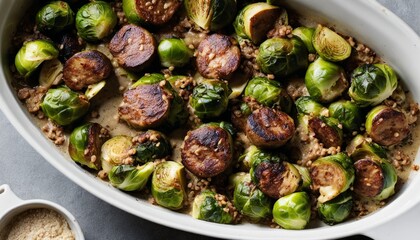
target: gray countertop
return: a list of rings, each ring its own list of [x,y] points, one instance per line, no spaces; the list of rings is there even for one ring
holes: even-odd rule
[[[29,199],[38,198],[53,201],[65,207],[78,219],[85,236],[89,240],[100,239],[104,240],[131,239],[214,239],[169,228],[144,220],[112,206],[94,196],[77,185],[55,169],[36,152],[16,131],[1,111],[0,114],[0,150],[1,154],[0,161],[0,185],[5,183],[9,184],[13,191],[22,199]],[[390,239],[397,239],[398,236],[402,239],[419,239],[410,234],[416,228],[414,219],[420,215],[420,205],[411,211],[385,225],[371,231],[371,236],[376,236],[377,240]],[[406,0],[402,1],[386,0],[377,0],[399,16],[413,28],[420,35],[420,0]],[[408,236],[401,238],[402,233]]]

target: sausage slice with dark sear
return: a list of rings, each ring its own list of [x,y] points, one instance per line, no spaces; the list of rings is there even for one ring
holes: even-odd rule
[[[182,0],[134,0],[135,4],[136,12],[138,15],[144,22],[155,25],[160,25],[165,23],[169,21],[173,17],[174,13],[178,10],[182,3]]]
[[[361,196],[366,197],[375,197],[381,193],[384,185],[384,181],[385,181],[383,172],[381,166],[376,162],[368,158],[357,160],[354,165],[355,169],[355,181],[353,186],[354,192]]]
[[[390,107],[386,107],[383,109],[373,117],[370,131],[368,133],[372,140],[377,143],[381,145],[388,146],[400,143],[403,140],[408,136],[409,132],[409,125],[405,115],[401,112],[394,109]]]
[[[123,101],[119,107],[118,111],[120,118],[125,121],[131,126],[135,128],[141,129],[157,127],[165,121],[169,115],[172,96],[172,94],[161,86],[159,82],[155,84],[147,85],[140,85],[125,92],[123,96]]]
[[[213,177],[223,172],[231,165],[233,156],[231,138],[228,132],[222,128],[217,126],[211,126],[205,125],[188,132],[181,150],[181,156],[183,165],[191,172],[195,175],[204,178]]]
[[[260,109],[255,110],[252,114],[248,116],[246,126],[246,135],[252,144],[258,147],[265,148],[274,148],[282,146],[292,137],[295,131],[295,127],[293,119],[287,114],[283,112],[269,108],[264,107]]]
[[[232,74],[236,71],[240,64],[240,58],[241,54],[239,48],[231,37],[225,35],[217,34],[212,34],[204,39],[199,45],[197,50],[198,54],[196,59],[196,63],[199,73],[206,78],[229,79]]]
[[[112,54],[117,61],[120,66],[128,70],[132,71],[137,72],[141,71],[150,65],[153,61],[156,55],[157,44],[152,34],[145,29],[141,27],[131,24],[129,24],[124,26],[114,35],[109,44],[109,49]]]
[[[77,91],[82,89],[90,85],[101,81],[107,78],[110,74],[113,69],[111,61],[102,53],[96,50],[90,50],[77,53],[65,62],[63,70],[63,79],[66,85],[70,88]]]
[[[339,133],[332,127],[328,125],[318,117],[309,118],[308,125],[311,130],[311,131],[315,133],[315,137],[326,147],[328,148],[333,147],[338,147],[342,145],[342,139]]]

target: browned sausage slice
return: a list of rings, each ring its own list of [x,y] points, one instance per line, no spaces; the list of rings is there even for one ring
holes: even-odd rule
[[[135,6],[137,11],[136,11],[140,18],[147,23],[158,25],[164,24],[170,20],[181,5],[183,1],[179,0],[135,0]]]
[[[248,116],[246,127],[246,134],[251,143],[259,147],[264,148],[274,148],[282,146],[292,137],[295,131],[295,127],[293,119],[288,115],[286,113],[269,108],[263,108],[255,110],[252,114]]]
[[[389,107],[384,109],[377,114],[372,120],[372,125],[371,130],[369,134],[373,141],[381,145],[388,146],[393,145],[399,143],[408,136],[409,132],[409,125],[407,120],[404,114],[392,108]]]
[[[123,96],[123,101],[118,109],[120,119],[124,120],[131,126],[135,128],[142,129],[156,127],[166,120],[170,111],[170,101],[172,98],[172,94],[164,89],[158,82],[157,84],[147,85],[141,85],[126,91]]]
[[[66,85],[70,88],[74,90],[80,90],[90,85],[101,81],[107,78],[110,74],[113,68],[110,60],[102,53],[96,50],[90,50],[77,53],[67,60],[64,66],[63,71],[63,79]]]
[[[181,156],[183,165],[191,172],[197,176],[204,178],[213,177],[223,172],[231,165],[232,159],[232,152],[231,137],[228,132],[221,128],[216,126],[204,126],[188,132],[186,138],[185,136],[184,144],[181,150]]]
[[[240,64],[240,55],[241,55],[239,47],[235,44],[233,39],[229,36],[218,34],[212,34],[204,39],[199,45],[197,50],[198,52],[196,60],[197,67],[200,74],[206,78],[227,79],[236,71]]]
[[[111,40],[109,44],[109,49],[112,54],[117,61],[119,65],[126,69],[131,71],[138,72],[149,66],[153,61],[156,55],[156,50],[157,46],[154,38],[150,32],[143,28],[132,24],[129,24],[122,27],[114,36]]]
[[[308,125],[311,131],[315,133],[315,137],[326,147],[328,148],[333,147],[338,147],[342,145],[342,139],[340,135],[333,127],[329,126],[325,123],[320,118],[314,117],[315,118],[310,118],[308,122]]]
[[[355,165],[355,181],[353,186],[354,192],[361,196],[366,197],[374,197],[381,193],[384,185],[384,177],[381,166],[377,163],[371,159],[365,158],[366,159],[361,159],[355,162],[354,167]]]

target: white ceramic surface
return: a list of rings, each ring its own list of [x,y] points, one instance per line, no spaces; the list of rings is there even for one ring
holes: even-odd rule
[[[14,217],[23,212],[30,209],[35,209],[42,208],[49,209],[55,211],[63,216],[68,223],[70,228],[74,234],[75,240],[83,240],[85,239],[81,229],[77,221],[73,215],[61,206],[55,203],[49,201],[38,199],[27,200],[23,200],[16,196],[13,192],[8,185],[5,184],[0,186],[0,233],[10,222]]]
[[[420,189],[420,177],[418,173],[413,172],[408,182],[393,200],[383,209],[360,220],[347,222],[336,226],[298,231],[283,230],[264,228],[249,224],[236,226],[215,224],[195,220],[188,216],[150,205],[147,201],[136,199],[113,188],[103,182],[99,181],[72,162],[68,157],[61,154],[30,120],[29,115],[19,102],[10,86],[11,77],[8,71],[7,51],[10,37],[16,25],[16,20],[20,18],[23,13],[25,0],[0,0],[0,8],[3,12],[0,16],[1,52],[0,63],[3,69],[0,73],[0,107],[9,120],[28,142],[54,166],[60,171],[75,182],[93,194],[115,206],[143,218],[168,226],[183,230],[216,237],[235,239],[330,239],[366,231],[394,218],[420,202],[420,196],[415,189]],[[373,0],[355,0],[351,1],[333,0],[296,0],[288,2],[292,8],[309,13],[324,23],[333,23],[336,28],[357,38],[371,47],[395,68],[407,86],[413,93],[416,101],[420,102],[420,82],[418,78],[420,71],[418,64],[420,60],[420,41],[418,36],[404,23],[393,14]],[[416,163],[420,163],[420,154],[417,154]]]

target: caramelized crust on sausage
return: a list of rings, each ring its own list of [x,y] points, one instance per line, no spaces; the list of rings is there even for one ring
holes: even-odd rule
[[[131,71],[138,72],[149,66],[153,61],[156,55],[156,51],[157,45],[155,40],[151,33],[145,29],[141,27],[131,24],[129,24],[122,27],[114,36],[111,40],[109,44],[109,49],[112,54],[117,61],[119,65],[126,69]]]
[[[207,78],[225,79],[229,79],[232,74],[236,71],[240,64],[240,57],[241,55],[239,47],[235,45],[233,39],[228,36],[219,34],[214,34],[205,38],[199,45],[197,50],[198,54],[196,60],[197,68],[201,75]]]
[[[172,95],[157,83],[158,84],[146,85],[141,85],[125,92],[123,96],[123,101],[118,109],[120,119],[125,120],[131,127],[142,129],[156,127],[166,120],[169,114]]]
[[[383,188],[384,184],[384,177],[381,166],[373,160],[365,158],[366,159],[361,159],[355,162],[354,167],[355,165],[355,181],[353,187],[355,193],[361,196],[366,197],[374,197],[380,194]]]
[[[222,128],[214,126],[204,126],[188,132],[187,136],[185,137],[184,144],[181,150],[181,156],[183,165],[191,172],[197,176],[204,178],[213,177],[225,171],[232,163],[232,148],[229,134]]]
[[[104,54],[96,50],[90,50],[77,53],[67,60],[64,66],[63,71],[63,79],[66,85],[70,88],[77,91],[82,89],[90,85],[101,81],[107,78],[110,74],[113,69],[111,62]]]
[[[142,19],[143,20],[148,23],[156,25],[160,25],[166,23],[172,18],[174,14],[182,4],[182,0],[153,0],[155,1],[147,0],[135,0],[136,4],[137,12]]]
[[[388,108],[383,110],[374,117],[372,124],[371,131],[369,135],[373,141],[381,145],[388,146],[393,145],[399,143],[408,136],[409,132],[409,127],[408,122],[404,114],[398,111],[391,108]]]
[[[326,124],[320,119],[316,117],[312,118],[309,118],[308,125],[311,131],[315,133],[315,137],[327,148],[333,147],[337,147],[341,146],[342,142],[342,140],[339,134],[333,127],[329,126]]]
[[[292,137],[295,131],[295,127],[293,119],[288,115],[286,113],[269,108],[264,107],[256,110],[248,117],[246,127],[246,134],[251,143],[259,147],[264,148],[274,148],[282,146]]]

